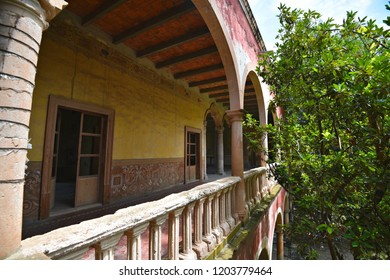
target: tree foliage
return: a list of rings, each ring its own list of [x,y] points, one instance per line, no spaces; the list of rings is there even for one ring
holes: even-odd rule
[[[378,26],[374,20],[357,18],[355,12],[348,12],[342,24],[336,24],[333,19],[322,20],[320,14],[314,11],[305,11],[281,5],[279,17],[281,28],[278,35],[277,51],[262,55],[259,60],[258,73],[274,93],[273,107],[283,107],[283,115],[272,128],[258,126],[258,135],[263,135],[265,129],[273,140],[273,146],[278,155],[279,164],[274,175],[290,193],[294,204],[294,218],[291,223],[290,232],[296,242],[303,241],[303,252],[309,257],[315,257],[313,249],[316,242],[321,241],[327,244],[333,259],[343,259],[339,249],[342,240],[346,240],[355,259],[390,259],[390,115],[390,71],[389,30]],[[248,118],[243,126],[253,125],[253,119]],[[251,127],[251,134],[246,136],[252,140],[255,136]]]

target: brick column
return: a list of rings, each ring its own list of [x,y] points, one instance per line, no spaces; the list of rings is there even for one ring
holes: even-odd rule
[[[241,110],[231,110],[226,112],[231,126],[232,158],[232,175],[237,176],[242,178],[239,184],[236,188],[235,197],[234,195],[235,203],[235,212],[238,216],[239,220],[244,221],[246,220],[248,213],[248,209],[246,204],[245,191],[244,169],[243,150],[243,129],[242,124],[243,118],[243,114]]]
[[[35,84],[35,76],[42,33],[48,26],[47,21],[54,17],[67,3],[61,0],[3,0],[0,3],[0,226],[0,259],[5,258],[19,248],[21,240],[24,175],[27,158],[27,151],[30,113],[32,102],[32,94]]]

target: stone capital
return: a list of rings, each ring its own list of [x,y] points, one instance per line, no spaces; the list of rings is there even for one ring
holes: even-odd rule
[[[27,16],[28,15],[41,25],[42,30],[47,29],[49,25],[48,22],[54,18],[57,14],[65,8],[69,4],[63,0],[2,0],[0,4],[0,8],[4,8],[9,11],[13,11],[15,14]]]
[[[223,134],[224,130],[224,127],[222,126],[216,126],[216,132],[219,134]]]
[[[45,13],[45,19],[48,23],[50,21],[62,11],[68,4],[66,1],[62,0],[38,0],[42,8],[44,9]]]
[[[229,110],[225,112],[230,123],[231,124],[235,122],[242,122],[244,113],[243,112],[242,110]]]

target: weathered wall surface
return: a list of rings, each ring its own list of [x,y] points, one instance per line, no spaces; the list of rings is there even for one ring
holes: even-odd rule
[[[115,110],[115,120],[113,150],[112,184],[111,195],[113,201],[144,192],[148,192],[184,182],[184,157],[185,125],[203,130],[203,120],[205,112],[210,106],[210,100],[161,74],[148,69],[148,65],[140,65],[110,46],[84,34],[74,27],[63,24],[60,16],[44,34],[40,53],[36,83],[34,92],[30,134],[32,149],[28,151],[29,167],[27,172],[24,208],[24,218],[36,219],[38,214],[41,162],[42,162],[48,99],[51,94],[110,108]]]
[[[266,249],[269,255],[272,253],[273,239],[275,232],[276,221],[278,213],[284,213],[286,192],[284,188],[279,187],[274,189],[281,189],[278,193],[271,194],[272,199],[273,199],[269,206],[254,216],[253,220],[248,223],[247,228],[247,234],[240,243],[236,251],[234,251],[233,259],[239,259],[244,260],[253,259],[259,259],[260,254],[262,249]],[[262,240],[268,243],[266,244],[261,244]],[[266,203],[262,202],[265,206]]]

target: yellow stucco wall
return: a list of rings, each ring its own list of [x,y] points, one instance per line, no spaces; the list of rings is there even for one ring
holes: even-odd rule
[[[30,137],[33,148],[28,152],[29,161],[42,161],[48,99],[49,94],[64,96],[71,99],[93,103],[105,107],[115,109],[115,117],[113,159],[179,158],[184,156],[184,130],[186,125],[203,130],[203,123],[204,113],[212,102],[182,85],[169,82],[165,85],[161,85],[161,79],[140,78],[139,73],[133,73],[114,66],[97,55],[86,52],[75,46],[67,46],[52,35],[43,38],[39,58],[36,85],[33,96],[33,105],[30,123]]]

